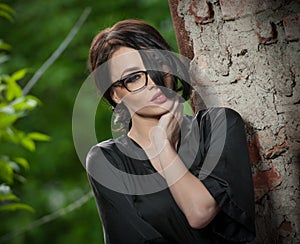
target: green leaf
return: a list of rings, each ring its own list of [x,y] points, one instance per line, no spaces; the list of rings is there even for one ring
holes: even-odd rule
[[[37,103],[35,102],[27,101],[29,100],[24,97],[20,97],[16,99],[10,104],[13,106],[13,107],[15,111],[19,111],[19,112],[23,111],[23,112],[27,110],[31,110],[35,107]]]
[[[25,97],[21,97],[14,99],[10,104],[10,105],[13,109],[15,111],[25,111],[27,106],[27,104],[25,100]]]
[[[15,98],[21,97],[22,95],[22,90],[18,84],[12,79],[11,78],[9,83],[8,81],[6,94],[6,98],[8,101],[12,101]]]
[[[13,169],[10,165],[9,162],[2,160],[0,160],[0,179],[6,183],[8,184],[12,184],[13,183],[13,179],[14,175]]]
[[[11,193],[5,194],[1,194],[0,192],[0,202],[7,201],[19,201],[19,198],[15,195]]]
[[[22,157],[16,157],[18,158],[14,158],[14,161],[20,165],[26,170],[30,169],[29,168],[29,164],[27,160],[28,159],[26,159]]]
[[[1,184],[0,187],[0,211],[10,211],[21,210],[25,210],[33,212],[34,210],[33,208],[28,205],[21,203],[17,202],[19,201],[19,198],[11,192],[11,188],[8,186],[4,184]]]
[[[18,130],[11,126],[7,126],[2,132],[2,135],[5,140],[12,143],[19,144],[21,140],[24,136],[24,132]]]
[[[19,203],[9,203],[7,204],[6,204],[2,206],[0,206],[0,211],[9,211],[24,210],[32,212],[34,212],[34,209],[30,206],[25,204]]]
[[[27,170],[29,167],[28,161],[24,158],[20,157],[16,157],[14,160],[10,159],[11,158],[6,155],[0,155],[0,160],[4,161],[5,162],[12,168],[14,172],[14,176],[15,178],[18,177],[19,179],[19,175],[16,174],[16,172],[20,172],[21,170],[20,166]]]
[[[25,74],[26,76],[27,70],[26,68],[23,69],[19,70],[12,74],[11,78],[16,81],[20,80],[20,79],[24,78]]]
[[[8,5],[3,3],[0,3],[0,9],[1,9],[12,14],[15,14],[15,10]]]
[[[31,139],[37,141],[49,141],[50,139],[50,137],[48,135],[37,132],[30,132],[32,133],[28,133],[27,136]]]
[[[2,40],[0,38],[0,50],[4,51],[8,51],[11,50],[12,47],[10,47],[12,46],[6,43]]]
[[[10,143],[20,144],[25,148],[31,151],[34,151],[35,149],[35,142],[24,132],[15,128],[16,127],[11,126],[8,126],[5,128],[6,129],[1,131],[2,137],[7,141],[12,142]]]
[[[7,12],[0,9],[0,16],[1,16],[6,19],[12,22],[13,20],[13,19],[12,15]]]
[[[21,139],[21,144],[22,146],[30,151],[35,151],[35,145],[34,141],[30,138],[29,137],[25,137]]]
[[[28,110],[32,110],[33,109],[38,105],[39,105],[40,101],[36,98],[32,96],[26,96],[24,99],[24,109]]]
[[[0,129],[3,128],[4,128],[13,124],[19,117],[20,116],[13,114],[14,115],[10,115],[4,114],[0,112]]]
[[[1,16],[9,20],[9,21],[13,21],[13,16],[15,13],[15,12],[10,6],[6,4],[0,3],[0,16]]]
[[[11,107],[10,108],[19,113],[24,114],[25,111],[29,111],[34,109],[35,107],[41,103],[36,97],[32,96],[25,96],[27,97],[22,96],[21,97],[14,99],[10,104]],[[3,110],[0,106],[0,111]]]
[[[38,105],[41,105],[42,103],[37,97],[30,95],[28,95],[25,97],[28,104],[28,105],[32,105],[30,106],[34,107]]]
[[[0,86],[0,93],[4,91],[6,89],[6,85],[2,84]]]

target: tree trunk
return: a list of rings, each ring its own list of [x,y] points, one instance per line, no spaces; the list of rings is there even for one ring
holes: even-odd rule
[[[184,56],[191,58],[191,72],[196,79],[193,84],[194,90],[191,102],[194,112],[205,106],[224,106],[232,108],[239,112],[245,121],[255,189],[257,239],[252,243],[300,243],[300,186],[299,182],[300,168],[300,32],[300,1],[294,0],[199,0],[195,1],[185,0],[169,0],[169,4],[180,52]]]

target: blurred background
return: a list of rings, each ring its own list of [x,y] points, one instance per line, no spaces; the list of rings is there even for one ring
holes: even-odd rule
[[[103,239],[101,224],[94,200],[91,196],[85,170],[77,157],[72,140],[72,110],[77,93],[88,74],[87,63],[89,46],[96,33],[120,20],[132,18],[145,20],[157,28],[177,52],[177,47],[167,0],[122,0],[106,1],[54,0],[48,1],[26,0],[0,1],[0,93],[2,97],[0,103],[0,243],[102,243]],[[62,54],[41,77],[29,92],[27,97],[22,96],[18,87],[23,89],[34,74],[53,53],[68,34],[87,6],[92,10],[78,32]],[[111,111],[108,105],[101,101],[96,118],[96,132],[99,141],[111,137],[110,130]],[[15,12],[6,8],[8,4]],[[6,11],[11,17],[5,16]]]

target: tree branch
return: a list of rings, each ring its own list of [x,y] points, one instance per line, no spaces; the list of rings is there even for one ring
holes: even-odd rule
[[[5,242],[10,240],[24,233],[47,223],[65,215],[81,207],[92,198],[93,194],[92,191],[90,191],[72,203],[67,206],[56,211],[50,214],[44,216],[32,222],[32,223],[17,230],[6,234],[0,237],[0,242]]]
[[[81,27],[83,23],[84,23],[91,11],[91,7],[86,7],[80,17],[71,30],[67,36],[60,45],[36,72],[26,85],[23,90],[23,95],[26,95],[37,82],[43,74],[56,60],[62,53],[66,48],[72,40]]]

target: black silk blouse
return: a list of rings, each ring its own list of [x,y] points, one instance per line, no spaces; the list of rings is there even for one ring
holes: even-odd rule
[[[221,209],[215,218],[205,227],[201,229],[195,229],[190,226],[185,216],[176,203],[163,177],[158,174],[140,146],[126,135],[99,143],[92,148],[87,157],[87,168],[88,176],[95,198],[104,230],[105,243],[112,244],[157,243],[187,244],[245,243],[254,239],[255,235],[253,185],[244,125],[242,118],[236,111],[228,108],[212,108],[202,110],[194,116],[185,116],[182,125],[178,154],[190,172],[202,181]]]

